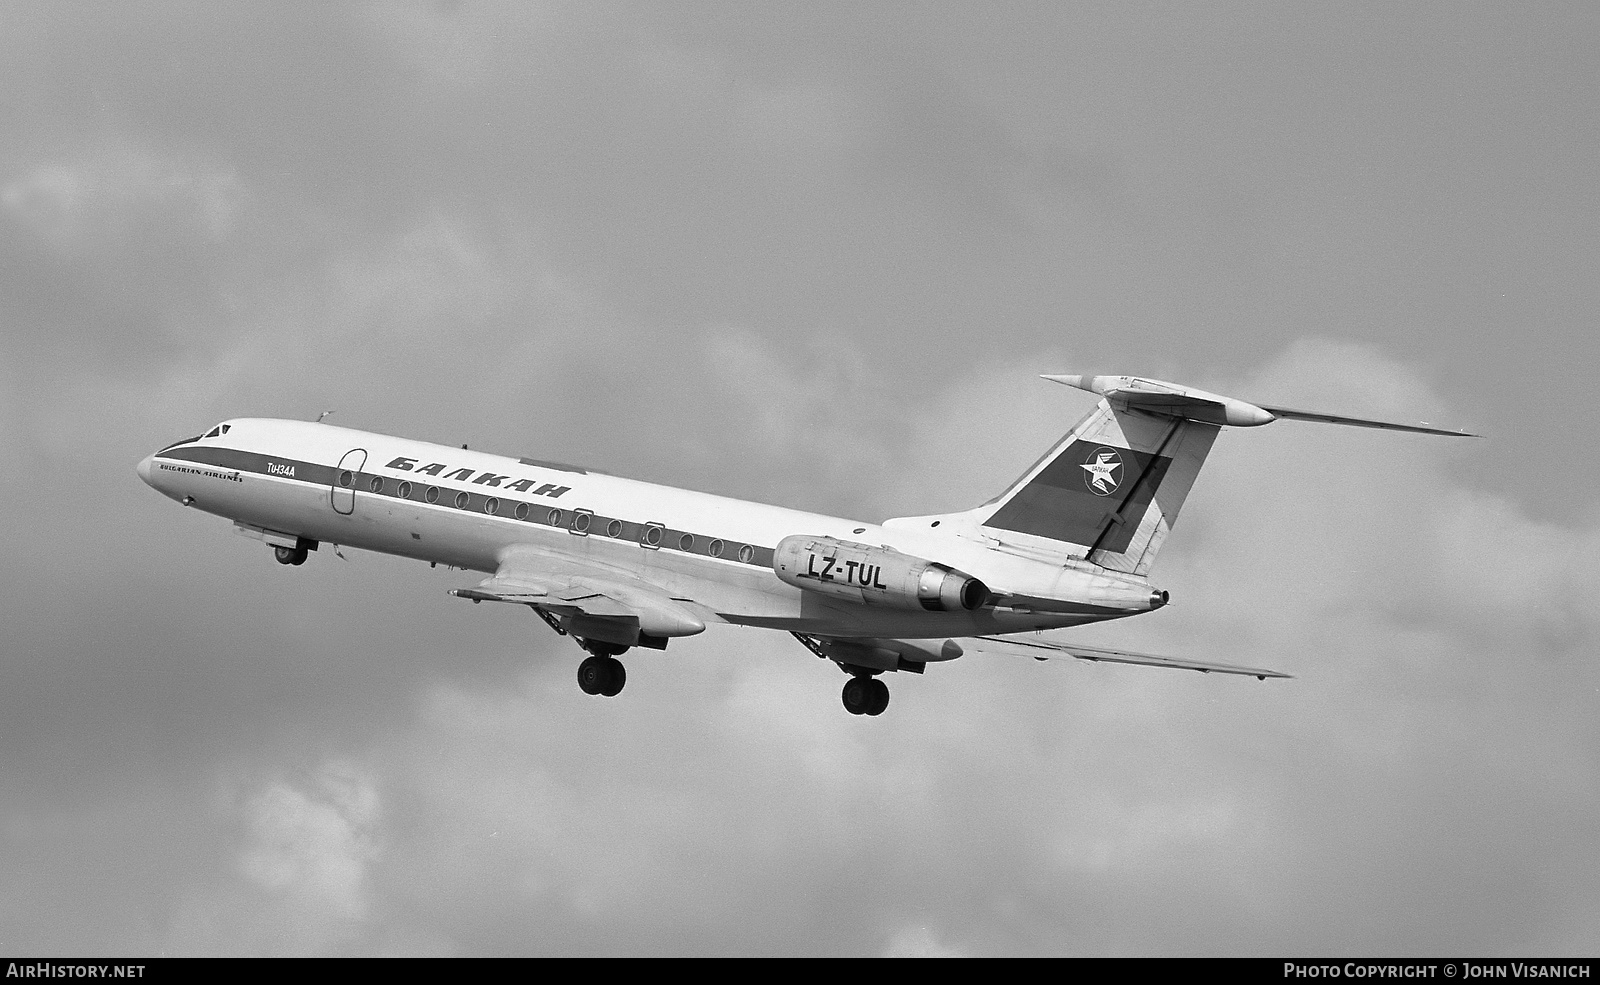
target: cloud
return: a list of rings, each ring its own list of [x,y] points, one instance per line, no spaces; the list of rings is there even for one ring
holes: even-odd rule
[[[373,877],[384,855],[384,815],[372,773],[352,760],[327,760],[299,781],[279,779],[253,783],[241,799],[231,790],[238,778],[228,780],[210,806],[217,820],[238,826],[241,837],[226,868],[204,868],[189,874],[164,923],[156,932],[159,953],[185,955],[220,954],[308,955],[358,953],[441,953],[445,950],[434,936],[392,921],[380,922]]]
[[[1594,639],[1600,607],[1579,589],[1597,578],[1591,546],[1600,530],[1592,520],[1568,526],[1532,519],[1520,505],[1471,481],[1496,466],[1495,440],[1434,438],[1283,422],[1258,431],[1225,432],[1182,517],[1158,577],[1171,577],[1175,564],[1184,579],[1226,571],[1237,594],[1263,603],[1264,612],[1240,613],[1261,631],[1280,624],[1279,646],[1297,645],[1287,636],[1316,619],[1336,619],[1377,647],[1397,630],[1430,630],[1470,649],[1564,638],[1570,644]],[[1232,389],[1242,392],[1293,393],[1298,404],[1403,420],[1445,416],[1425,381],[1366,347],[1311,341],[1302,342]]]
[[[372,781],[350,763],[325,763],[303,790],[283,781],[271,783],[250,798],[245,811],[249,840],[240,857],[240,868],[245,877],[272,896],[290,900],[299,912],[315,920],[361,920],[369,914],[368,868],[381,850],[379,798]]]
[[[237,172],[227,167],[160,153],[126,140],[106,139],[87,147],[75,156],[40,162],[0,186],[0,203],[13,220],[22,224],[59,252],[116,253],[192,242],[215,243],[230,237],[247,197]]]
[[[893,934],[883,954],[884,957],[899,958],[943,958],[968,956],[964,952],[944,945],[925,927],[908,927]]]

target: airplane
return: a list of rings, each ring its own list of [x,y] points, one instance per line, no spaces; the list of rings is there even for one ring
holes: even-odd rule
[[[1289,677],[1279,671],[1084,645],[1038,633],[1149,613],[1168,604],[1169,592],[1151,586],[1148,574],[1222,426],[1255,427],[1286,419],[1460,437],[1464,432],[1258,404],[1164,381],[1130,376],[1047,375],[1042,378],[1100,395],[1097,405],[1013,483],[983,505],[959,512],[887,519],[880,524],[820,515],[622,478],[599,471],[530,458],[514,458],[313,422],[277,419],[234,419],[161,449],[137,464],[141,480],[184,505],[232,520],[237,532],[270,545],[279,563],[299,566],[324,543],[397,555],[489,575],[475,585],[450,591],[457,598],[524,605],[587,652],[576,673],[584,693],[615,697],[627,680],[620,656],[635,646],[657,650],[718,623],[782,630],[847,674],[841,701],[852,715],[878,716],[889,705],[884,673],[914,673],[972,651],[1125,663],[1267,678]]]

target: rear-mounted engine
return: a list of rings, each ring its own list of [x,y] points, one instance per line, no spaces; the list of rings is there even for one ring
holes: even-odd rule
[[[827,537],[798,535],[784,538],[774,551],[773,568],[780,580],[801,589],[870,605],[934,611],[974,610],[984,604],[990,592],[980,580],[937,563],[889,549]]]

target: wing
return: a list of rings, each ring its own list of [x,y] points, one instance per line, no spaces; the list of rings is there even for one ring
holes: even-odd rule
[[[579,615],[637,625],[640,632],[657,638],[692,635],[704,631],[707,619],[718,621],[716,616],[691,598],[674,596],[665,589],[625,571],[529,545],[516,545],[503,553],[497,573],[472,588],[453,589],[450,594],[475,601],[495,601],[525,604],[559,617]]]
[[[1217,673],[1268,678],[1292,678],[1289,674],[1266,669],[1192,660],[1070,643],[1036,636],[1023,639],[985,636],[969,638],[971,649],[1031,657],[1041,660],[1067,657],[1096,662],[1109,662],[1192,670],[1204,673]]]

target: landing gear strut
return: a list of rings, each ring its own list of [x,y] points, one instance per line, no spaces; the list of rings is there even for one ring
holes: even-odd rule
[[[631,648],[626,645],[572,635],[557,617],[535,606],[531,606],[534,612],[548,624],[558,635],[569,636],[590,654],[579,666],[577,676],[580,689],[587,694],[611,697],[620,693],[626,682],[625,666],[615,658]]]
[[[880,715],[886,709],[889,702],[889,691],[885,683],[875,677],[863,676],[851,676],[844,686],[841,697],[845,708],[850,714],[874,716]]]
[[[625,669],[622,663],[611,656],[595,655],[587,658],[581,663],[577,673],[579,686],[585,693],[593,695],[597,694],[609,697],[617,695],[623,689],[626,679]]]
[[[300,565],[304,564],[308,556],[307,548],[303,546],[292,547],[275,546],[274,551],[276,559],[280,564],[289,565]]]

